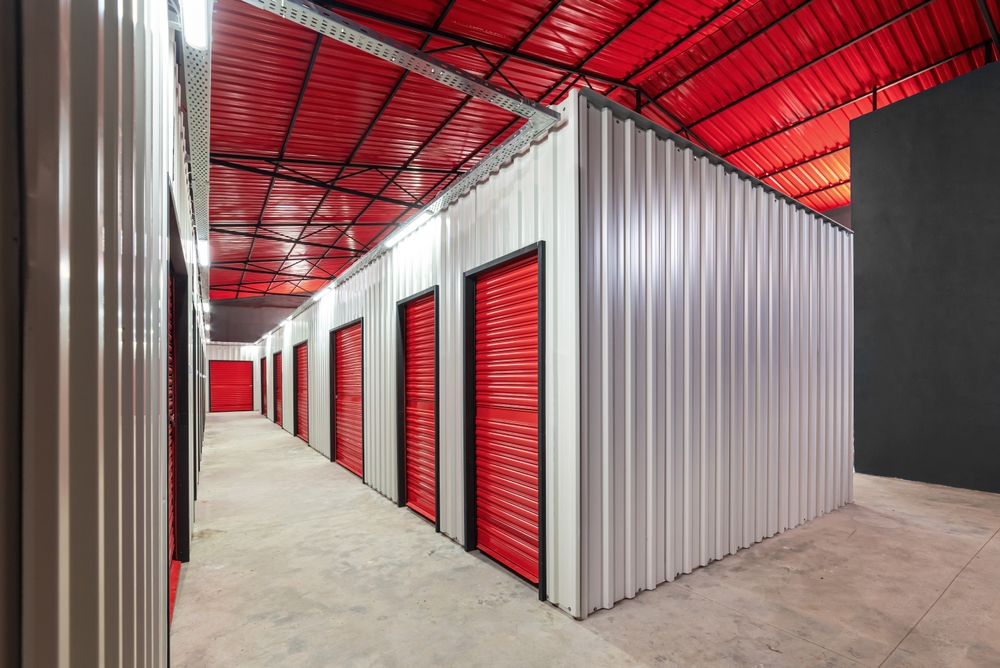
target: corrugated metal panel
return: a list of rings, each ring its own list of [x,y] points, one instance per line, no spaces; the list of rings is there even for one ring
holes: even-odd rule
[[[259,343],[268,350],[278,350],[291,334],[326,343],[331,329],[364,316],[365,428],[365,482],[394,501],[398,499],[396,367],[397,361],[397,301],[439,284],[439,346],[445,353],[439,361],[440,531],[460,542],[465,542],[463,434],[463,272],[544,239],[547,243],[545,312],[546,350],[546,539],[548,599],[573,615],[579,612],[579,488],[578,307],[577,148],[575,105],[567,103],[558,107],[566,122],[403,240],[391,250]],[[329,413],[330,389],[328,344],[313,346],[310,386],[313,420],[311,446],[330,456]]]
[[[249,362],[211,360],[209,364],[209,396],[211,412],[244,411],[253,410],[253,364]]]
[[[668,136],[581,98],[582,304],[583,469],[582,556],[584,612],[602,608],[852,501],[852,339],[851,235]]]
[[[308,443],[309,439],[309,417],[308,352],[308,343],[301,343],[295,347],[295,435]]]
[[[258,377],[260,380],[260,397],[261,413],[266,416],[268,413],[268,402],[267,367],[267,362],[266,358],[261,358],[259,368]]]
[[[179,138],[175,40],[167,24],[166,3],[141,0],[136,2],[78,3],[70,14],[44,2],[21,3],[19,61],[27,83],[21,91],[25,261],[33,268],[24,277],[23,360],[23,465],[24,525],[31,527],[30,540],[3,543],[6,553],[20,555],[22,564],[19,649],[24,666],[139,665],[157,668],[168,666],[169,555],[168,288],[171,187],[176,202],[183,202],[189,190],[180,186],[187,171]],[[175,210],[185,254],[190,259],[190,220]],[[189,286],[197,293],[198,268],[188,263]],[[178,367],[174,390],[194,379]]]
[[[437,383],[435,315],[436,301],[435,294],[431,293],[412,301],[404,307],[402,320],[403,356],[403,419],[405,482],[405,502],[407,506],[434,522],[436,514]]]
[[[274,421],[279,425],[283,426],[284,402],[284,398],[282,389],[284,385],[284,380],[282,360],[283,354],[279,350],[274,356],[274,371],[275,379],[274,383],[275,389],[275,412]]]
[[[339,329],[333,333],[334,361],[334,460],[364,479],[363,424],[364,399],[363,394],[363,324],[359,322]]]
[[[474,412],[474,442],[476,506],[476,546],[534,583],[539,582],[539,473],[539,257],[534,253],[477,276],[475,290],[474,359]]]

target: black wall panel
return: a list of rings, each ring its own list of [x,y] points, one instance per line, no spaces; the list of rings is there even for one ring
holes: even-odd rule
[[[1000,493],[1000,64],[993,64],[857,119],[851,123],[852,165],[852,221],[855,232],[856,318],[856,470],[862,472]]]

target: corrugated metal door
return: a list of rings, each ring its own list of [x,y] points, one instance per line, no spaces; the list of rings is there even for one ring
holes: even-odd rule
[[[252,362],[246,361],[233,361],[211,360],[209,364],[210,396],[210,408],[211,412],[245,411],[253,409],[253,375]]]
[[[434,522],[436,515],[436,385],[435,332],[435,295],[432,293],[409,302],[403,308],[403,424],[405,475],[405,505]]]
[[[481,274],[476,278],[474,363],[475,421],[474,427],[476,516],[476,543],[478,548],[534,583],[539,581],[539,288],[538,255],[533,254]]]
[[[309,439],[309,412],[308,389],[308,343],[302,343],[295,347],[295,435],[308,443]]]
[[[274,354],[274,397],[275,405],[274,409],[275,415],[275,423],[279,425],[283,425],[282,407],[283,403],[282,398],[282,354],[279,352]]]
[[[176,593],[179,580],[180,564],[178,559],[177,532],[178,514],[177,510],[178,496],[177,490],[178,408],[177,393],[178,389],[177,366],[177,343],[175,333],[176,323],[174,295],[174,276],[172,271],[168,274],[167,341],[167,412],[168,440],[168,479],[167,484],[168,508],[168,624],[172,622],[172,615],[176,598]]]
[[[363,478],[363,393],[362,324],[358,322],[334,331],[334,441],[335,461]]]
[[[261,402],[261,413],[266,416],[268,408],[267,401],[267,383],[266,362],[266,358],[262,358],[260,361],[260,370]]]

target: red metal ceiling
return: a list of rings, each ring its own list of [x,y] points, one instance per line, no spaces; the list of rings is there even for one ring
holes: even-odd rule
[[[691,138],[821,212],[850,202],[849,121],[877,106],[884,106],[995,60],[978,0],[507,0],[355,0],[319,2],[377,30],[544,104],[556,104],[571,87],[589,86]],[[341,272],[513,131],[520,121],[510,114],[339,43],[237,0],[219,0],[215,6],[212,61],[210,242],[212,299],[314,291]],[[986,0],[996,22],[1000,17],[996,0]]]

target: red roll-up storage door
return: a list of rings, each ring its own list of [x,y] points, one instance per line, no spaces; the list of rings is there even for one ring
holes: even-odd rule
[[[275,417],[275,423],[279,425],[283,425],[282,408],[283,403],[282,398],[282,354],[279,352],[274,354],[274,397],[275,405],[274,409]]]
[[[360,322],[340,329],[334,332],[334,434],[335,460],[356,474],[363,477],[363,415],[362,327]]]
[[[485,272],[476,279],[475,304],[475,413],[476,525],[477,547],[535,584],[539,578],[539,358],[538,257],[533,255]]]
[[[260,361],[260,370],[261,402],[261,412],[266,417],[268,408],[267,403],[267,379],[266,358],[262,358]]]
[[[178,494],[177,455],[178,443],[178,407],[177,396],[178,390],[176,325],[174,283],[174,276],[171,270],[168,279],[168,340],[167,365],[168,456],[168,482],[167,486],[168,502],[168,625],[172,619],[179,579],[180,565],[177,546],[178,540]]]
[[[403,316],[403,421],[406,505],[431,520],[435,521],[436,507],[435,499],[436,421],[435,299],[432,293],[405,304]]]
[[[309,437],[309,412],[308,389],[308,343],[302,343],[295,347],[295,435],[308,443]]]
[[[252,362],[246,361],[230,361],[210,360],[209,365],[210,387],[210,411],[215,412],[238,411],[247,411],[253,409],[253,376]]]

